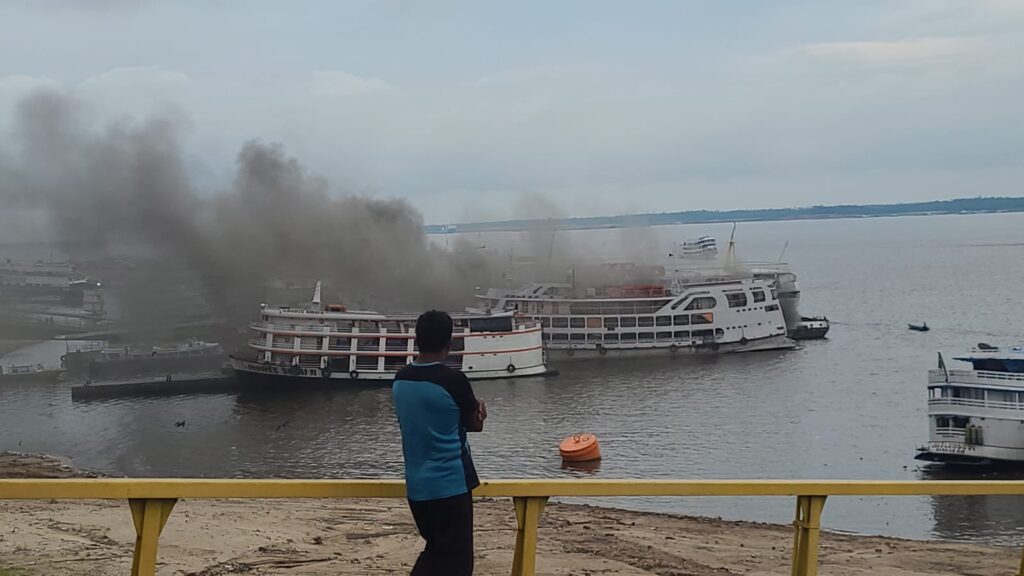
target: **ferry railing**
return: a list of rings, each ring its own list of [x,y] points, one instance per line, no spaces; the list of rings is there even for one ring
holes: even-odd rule
[[[549,498],[556,497],[780,496],[797,497],[791,568],[791,576],[816,576],[818,567],[818,547],[823,509],[828,496],[915,496],[1024,495],[1024,481],[880,481],[858,480],[590,480],[561,479],[557,480],[485,480],[473,495],[482,497],[511,498],[517,519],[516,538],[511,574],[515,576],[534,576],[540,519]],[[159,537],[176,502],[181,499],[216,499],[395,498],[405,498],[405,486],[401,480],[270,480],[200,479],[0,479],[0,499],[64,500],[75,499],[128,500],[136,534],[131,576],[154,576]],[[1017,576],[1024,576],[1023,556]]]
[[[1019,410],[1024,409],[1024,404],[1013,402],[965,398],[943,397],[938,398],[932,398],[928,400],[928,406],[947,406],[970,407],[1011,410]]]

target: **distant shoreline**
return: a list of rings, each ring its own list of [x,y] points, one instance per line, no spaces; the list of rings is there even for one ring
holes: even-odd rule
[[[433,224],[424,227],[427,234],[486,232],[519,232],[533,230],[580,230],[624,228],[628,227],[694,224],[715,224],[735,222],[752,222],[851,219],[910,216],[959,215],[972,214],[1015,213],[1024,212],[1024,198],[1008,197],[992,197],[896,204],[815,206],[811,207],[722,211],[694,211],[572,218],[523,219],[455,224]]]

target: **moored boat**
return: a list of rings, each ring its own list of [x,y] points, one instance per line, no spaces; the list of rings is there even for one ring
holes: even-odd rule
[[[252,333],[248,343],[250,358],[231,357],[232,367],[243,383],[292,384],[362,380],[390,380],[398,370],[412,362],[417,352],[415,341],[416,314],[382,314],[377,312],[350,310],[340,304],[321,308],[318,289],[311,306],[305,309],[264,307],[261,311],[261,319],[250,326]],[[471,379],[485,379],[540,375],[546,374],[540,324],[509,312],[476,314],[472,313],[453,314],[454,329],[451,355],[443,363],[463,371]]]
[[[929,442],[920,448],[916,459],[939,462],[983,464],[991,463],[1024,462],[1024,428],[1020,425],[1024,420],[1024,347],[1014,347],[1006,350],[980,343],[971,353],[955,359],[972,364],[971,370],[947,369],[940,353],[938,368],[928,373],[928,400]]]
[[[41,364],[31,364],[29,365],[10,365],[5,368],[0,365],[0,382],[39,382],[54,381],[58,379],[63,370],[59,369],[50,369],[46,368]]]
[[[592,276],[606,278],[614,274],[628,280],[607,285],[564,283],[533,283],[517,290],[492,289],[479,297],[485,310],[510,310],[540,323],[544,329],[544,341],[550,357],[561,359],[609,358],[696,353],[712,353],[788,349],[795,346],[786,336],[786,325],[773,282],[752,278],[703,283],[683,283],[676,281],[634,283],[636,278],[664,275],[664,268],[650,269],[628,265],[616,265]]]

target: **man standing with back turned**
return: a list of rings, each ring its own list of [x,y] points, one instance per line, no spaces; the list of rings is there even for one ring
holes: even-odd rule
[[[465,433],[482,431],[487,409],[483,402],[476,400],[468,379],[462,372],[441,364],[451,350],[453,323],[448,313],[432,310],[421,314],[416,323],[416,342],[420,352],[415,361],[398,372],[393,383],[393,400],[401,430],[408,500],[418,531],[427,544],[411,571],[411,576],[470,576],[473,571],[473,530],[472,491],[479,483]]]

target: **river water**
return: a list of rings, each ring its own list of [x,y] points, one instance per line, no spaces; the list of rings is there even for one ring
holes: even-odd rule
[[[1024,478],[1019,472],[951,471],[913,461],[916,447],[926,440],[926,371],[935,365],[937,350],[949,357],[981,341],[1008,346],[1024,341],[1024,214],[1000,214],[740,224],[738,253],[748,260],[776,260],[787,241],[786,257],[800,278],[804,314],[826,314],[834,324],[828,340],[812,342],[795,351],[623,363],[561,365],[561,376],[475,383],[477,394],[488,401],[490,415],[486,432],[472,437],[475,461],[484,477],[707,478],[859,478],[863,479]],[[65,455],[80,465],[118,475],[196,477],[396,477],[401,475],[401,451],[388,388],[367,386],[329,391],[265,392],[72,402],[66,384],[0,386],[0,448]],[[828,529],[911,537],[933,537],[1017,544],[1024,526],[1024,497],[893,498],[830,498],[822,521]],[[600,500],[605,505],[770,522],[792,521],[793,499],[679,498]],[[731,224],[558,233],[567,241],[611,254],[709,233],[725,243]],[[556,442],[575,431],[593,431],[601,437],[604,460],[593,470],[562,469]],[[14,352],[2,361],[53,360],[64,351],[64,343],[47,342]],[[924,321],[933,328],[929,333],[908,332],[906,323]],[[500,244],[513,235],[494,234],[472,240]]]

